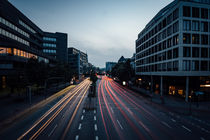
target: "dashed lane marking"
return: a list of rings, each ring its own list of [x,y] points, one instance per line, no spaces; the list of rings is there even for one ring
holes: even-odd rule
[[[95,131],[97,131],[97,124],[94,125]]]
[[[162,121],[160,122],[169,128],[171,128],[171,126],[170,126],[165,122]]]
[[[85,109],[83,109],[83,113],[85,113]]]
[[[49,138],[53,133],[57,127],[57,123],[54,128],[52,130],[48,135]]]
[[[84,117],[84,116],[82,114],[81,119],[82,121]]]
[[[96,114],[96,110],[94,110],[94,114]]]
[[[78,129],[80,130],[82,126],[82,124],[80,122]]]
[[[78,140],[79,139],[79,135],[76,135],[75,140]]]
[[[123,130],[123,128],[119,121],[117,119],[117,122],[122,130]]]
[[[98,140],[99,139],[97,135],[95,138],[95,140]]]
[[[114,115],[114,112],[111,106],[111,110]]]
[[[170,119],[174,122],[176,122],[176,120],[172,119]]]
[[[190,132],[192,131],[183,125],[182,126],[183,128]]]
[[[200,137],[201,140],[206,140],[202,137]]]
[[[94,120],[96,121],[96,116],[94,116]]]

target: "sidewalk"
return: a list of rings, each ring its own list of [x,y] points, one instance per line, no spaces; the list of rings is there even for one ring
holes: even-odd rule
[[[210,101],[208,102],[199,102],[197,105],[197,102],[187,102],[183,99],[176,97],[175,97],[168,95],[164,95],[163,98],[164,102],[163,104],[161,98],[159,94],[154,94],[156,93],[151,94],[151,92],[142,88],[135,87],[131,87],[131,89],[139,93],[144,96],[149,97],[148,99],[153,103],[160,106],[165,108],[171,111],[181,114],[186,115],[190,115],[201,118],[205,118],[206,119],[210,117]]]

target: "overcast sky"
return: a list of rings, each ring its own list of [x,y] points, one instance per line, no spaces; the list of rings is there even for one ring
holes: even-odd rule
[[[22,12],[30,19],[39,27],[44,31],[53,32],[63,32],[68,33],[68,47],[74,47],[84,52],[87,52],[89,62],[99,67],[105,67],[105,62],[110,61],[117,61],[122,55],[125,57],[131,57],[135,51],[135,41],[139,32],[144,28],[147,23],[151,20],[160,9],[164,7],[168,4],[174,0],[8,0]]]

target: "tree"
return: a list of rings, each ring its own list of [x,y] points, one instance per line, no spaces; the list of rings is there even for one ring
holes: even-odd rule
[[[133,75],[134,77],[134,71],[131,67],[129,58],[125,63],[117,63],[113,68],[111,72],[111,75],[114,77],[119,77],[117,78],[121,81],[128,81],[130,80]]]

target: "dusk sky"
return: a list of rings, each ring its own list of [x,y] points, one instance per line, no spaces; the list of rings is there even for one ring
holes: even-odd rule
[[[44,31],[53,32],[63,32],[68,33],[68,47],[74,47],[83,51],[83,52],[87,52],[89,62],[99,67],[105,67],[105,62],[110,61],[117,61],[122,55],[125,57],[131,57],[135,51],[135,41],[139,32],[143,29],[148,22],[152,19],[159,10],[174,0],[8,0],[39,27]]]

